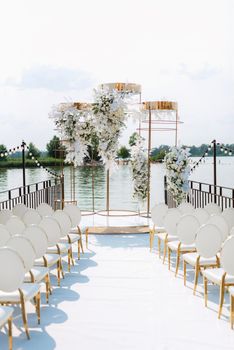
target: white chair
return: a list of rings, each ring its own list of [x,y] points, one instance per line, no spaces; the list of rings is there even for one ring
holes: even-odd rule
[[[221,251],[220,258],[220,262],[222,267],[220,268],[211,269],[203,271],[204,283],[204,292],[205,306],[207,306],[207,282],[209,281],[215,284],[219,285],[220,289],[219,308],[218,314],[218,318],[222,317],[221,316],[224,298],[225,287],[234,286],[234,236],[231,236],[225,241]]]
[[[69,232],[78,234],[80,237],[80,245],[82,253],[84,253],[82,239],[82,234],[81,230],[79,226],[81,221],[81,212],[79,208],[75,205],[71,204],[69,204],[65,206],[63,210],[68,214],[71,220],[73,229]],[[88,230],[86,233],[86,246],[88,246]]]
[[[178,207],[178,208],[181,212],[183,214],[189,214],[193,213],[194,209],[195,210],[192,204],[187,202],[182,202]]]
[[[35,225],[30,225],[32,226],[27,227],[23,233],[24,236],[28,239],[29,239],[34,249],[36,255],[35,259],[39,259],[45,255],[47,250],[48,242],[47,236],[43,229]],[[49,269],[48,267],[40,266],[33,266],[30,271],[30,272],[26,274],[24,281],[25,282],[34,282],[38,283],[42,281],[43,280],[45,281],[46,289],[46,298],[47,304],[49,301],[49,293],[51,293],[51,287],[50,282]]]
[[[22,218],[24,214],[28,209],[28,208],[25,204],[21,203],[19,203],[15,205],[12,210],[13,215],[18,216],[20,218]]]
[[[230,287],[229,289],[230,297],[230,321],[231,327],[233,330],[234,320],[234,287]]]
[[[32,224],[39,225],[40,222],[42,218],[38,212],[37,210],[33,209],[28,209],[24,214],[22,217],[22,219],[25,225],[28,226]]]
[[[6,227],[11,234],[11,235],[22,234],[22,233],[26,227],[22,220],[19,217],[15,216],[11,216],[9,220],[5,223]]]
[[[53,208],[49,205],[46,203],[42,203],[37,207],[36,211],[37,210],[41,217],[48,216],[52,216],[54,212]]]
[[[11,235],[7,228],[4,225],[0,224],[0,247],[5,246],[8,240],[10,239]]]
[[[200,270],[203,268],[215,267],[220,266],[220,262],[219,258],[217,254],[221,248],[222,240],[222,236],[220,231],[216,225],[210,224],[206,224],[201,226],[197,232],[195,242],[197,252],[193,253],[189,253],[183,254],[184,268],[184,285],[186,285],[186,268],[187,264],[195,268],[195,272],[194,285],[193,293],[195,294],[198,282],[198,278]]]
[[[221,214],[222,210],[220,206],[219,206],[215,203],[210,203],[206,205],[205,208],[211,216],[211,214]]]
[[[200,223],[200,225],[206,224],[209,219],[210,215],[206,209],[202,208],[196,208],[193,213],[193,215],[197,218]]]
[[[227,222],[229,227],[229,232],[234,226],[234,208],[228,208],[224,210],[223,210],[222,214],[221,214]]]
[[[197,218],[191,214],[187,214],[182,216],[178,222],[176,230],[176,233],[178,237],[178,240],[174,241],[168,242],[167,247],[168,245],[168,267],[170,271],[170,259],[171,253],[172,251],[176,252],[177,257],[176,258],[176,263],[175,276],[177,276],[178,271],[180,262],[180,258],[181,254],[184,254],[190,252],[194,252],[196,251],[195,242],[196,233],[198,230],[200,226],[200,224]]]
[[[167,243],[171,241],[177,240],[178,238],[176,235],[176,226],[178,222],[182,215],[178,208],[172,208],[170,210],[169,208],[163,220],[164,221],[165,233],[160,233],[157,235],[158,241],[159,256],[160,258],[161,246],[161,240],[164,244],[163,262],[164,264],[167,252]]]
[[[0,306],[0,328],[4,326],[4,324],[8,323],[8,332],[9,350],[12,350],[12,315],[14,310],[12,307],[4,306]]]
[[[224,242],[228,236],[229,234],[229,228],[227,223],[225,219],[220,215],[216,214],[212,214],[207,222],[207,224],[213,224],[217,226],[219,228],[222,235],[222,241]]]
[[[11,211],[6,209],[4,209],[0,211],[0,224],[6,224],[6,223],[11,217],[13,215]]]
[[[53,218],[49,217],[43,217],[39,225],[39,227],[43,229],[45,232],[47,236],[48,241],[48,245],[47,252],[42,258],[36,259],[35,264],[37,266],[53,267],[56,263],[57,267],[57,274],[58,286],[60,286],[61,272],[63,276],[63,269],[62,264],[61,257],[58,253],[58,248],[53,248],[58,244],[60,237],[61,231],[58,223]],[[48,249],[52,248],[50,251]],[[55,253],[52,252],[55,251]]]
[[[166,204],[162,203],[159,204],[154,206],[151,210],[151,218],[153,222],[153,228],[149,230],[150,238],[150,250],[151,252],[153,247],[154,241],[154,235],[160,233],[165,232],[165,230],[163,220],[168,210],[168,206]]]
[[[25,306],[26,302],[36,298],[36,311],[38,319],[38,323],[40,323],[40,285],[34,284],[23,283],[25,272],[25,264],[22,258],[19,253],[13,249],[8,247],[2,247],[0,250],[0,304],[20,304],[21,306],[22,317],[26,334],[28,339],[30,339],[29,331],[28,327],[27,316]]]

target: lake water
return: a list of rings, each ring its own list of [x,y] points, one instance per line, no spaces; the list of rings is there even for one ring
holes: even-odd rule
[[[112,175],[110,179],[110,209],[138,210],[138,203],[132,197],[133,187],[132,183],[131,168],[129,165],[120,165],[116,171]],[[81,209],[86,210],[92,210],[92,184],[91,167],[80,167],[75,170],[75,176],[76,198]],[[151,205],[164,201],[164,189],[163,184],[165,171],[164,164],[152,164],[151,169]],[[234,157],[218,157],[217,162],[217,185],[234,188]],[[104,210],[106,203],[106,173],[103,167],[94,167],[94,176],[95,210]],[[12,188],[22,186],[22,169],[0,169],[0,192]],[[212,158],[207,158],[205,162],[201,164],[191,176],[191,180],[209,183],[213,184],[213,169]],[[29,184],[39,182],[50,178],[49,174],[42,169],[34,168],[26,169],[26,183]],[[64,167],[65,185],[65,197],[68,201],[71,197],[70,190],[70,167]],[[58,172],[59,169],[52,168]],[[193,162],[197,159],[193,157]],[[140,209],[144,209],[143,205]]]

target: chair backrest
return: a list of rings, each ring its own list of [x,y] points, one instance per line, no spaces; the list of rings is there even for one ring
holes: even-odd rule
[[[0,224],[6,224],[6,222],[10,219],[13,214],[10,210],[4,209],[0,211]]]
[[[194,243],[196,236],[196,234],[200,226],[200,224],[198,220],[194,215],[190,214],[184,214],[179,220],[177,226],[177,230],[176,230],[178,238],[182,243],[186,244],[190,244]]]
[[[7,242],[7,246],[12,248],[13,249],[18,252],[24,261],[26,272],[30,270],[33,266],[36,257],[36,253],[33,246],[31,242],[26,236],[20,235],[16,235],[12,237],[11,237],[9,241]]]
[[[221,252],[220,258],[221,264],[225,271],[226,272],[231,275],[234,275],[234,236],[230,236],[224,243]]]
[[[168,206],[166,204],[162,203],[159,204],[154,206],[151,210],[151,218],[153,222],[156,226],[162,227],[164,224],[163,220],[168,210]]]
[[[215,256],[219,251],[221,249],[222,241],[222,235],[219,228],[215,225],[211,224],[206,224],[201,226],[197,232],[195,243],[196,243],[196,248],[199,255],[206,258],[210,258]]]
[[[0,224],[0,247],[5,246],[8,240],[10,239],[11,235],[9,231],[8,230],[5,225]]]
[[[24,262],[20,255],[14,249],[7,247],[1,247],[0,250],[0,290],[4,291],[5,292],[12,292],[18,289],[23,282],[25,273],[25,267]]]
[[[18,218],[22,218],[24,214],[28,209],[28,207],[26,205],[22,203],[17,203],[19,204],[16,204],[12,210],[13,214],[14,215],[20,217]]]
[[[43,256],[46,252],[48,245],[48,239],[46,234],[44,230],[40,227],[35,225],[30,225],[32,226],[29,226],[24,230],[23,235],[28,238],[31,242],[34,248],[36,254],[36,258],[39,258]]]
[[[200,225],[206,224],[209,219],[210,215],[206,209],[202,208],[196,208],[193,213],[193,215],[197,218],[200,223]]]
[[[52,217],[59,223],[61,230],[61,235],[63,236],[67,235],[70,231],[71,227],[72,229],[72,224],[70,218],[68,214],[62,210],[56,210],[53,215]]]
[[[216,214],[212,214],[207,222],[207,223],[216,225],[219,228],[222,235],[222,239],[224,243],[225,240],[228,236],[229,232],[229,228],[227,223],[225,219],[220,215]]]
[[[178,208],[170,208],[164,218],[164,226],[167,233],[171,235],[175,235],[176,237],[176,230],[177,224],[182,215]]]
[[[22,234],[25,228],[25,224],[24,223],[20,218],[16,216],[12,216],[6,223],[6,226],[9,231],[12,234],[10,235]]]
[[[47,217],[43,217],[39,225],[46,233],[48,238],[48,245],[49,247],[53,246],[57,244],[61,236],[61,230],[59,225],[57,221],[53,218],[49,216]]]
[[[24,214],[22,219],[26,226],[33,224],[38,225],[40,222],[42,218],[41,217],[37,210],[33,209],[28,209],[30,210],[27,210]]]
[[[81,221],[81,213],[80,209],[76,205],[70,204],[66,205],[63,210],[65,211],[64,212],[68,214],[72,223],[72,227],[75,227],[79,225]]]
[[[205,208],[211,216],[211,214],[220,214],[222,211],[221,207],[219,206],[215,203],[210,203],[206,205]]]
[[[193,212],[194,210],[194,208],[192,204],[191,203],[183,202],[178,206],[178,208],[181,212],[183,214],[189,214]]]
[[[234,208],[228,208],[224,210],[221,215],[222,215],[227,222],[229,227],[229,232],[234,226]]]
[[[40,215],[40,216],[44,217],[45,216],[52,216],[54,212],[53,208],[48,204],[46,203],[41,203],[37,208],[37,210]]]

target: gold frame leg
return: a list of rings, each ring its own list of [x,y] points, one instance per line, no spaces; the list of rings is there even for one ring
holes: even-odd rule
[[[46,302],[48,305],[49,301],[49,295],[51,292],[50,280],[49,273],[45,276],[46,293]]]
[[[222,309],[224,300],[225,286],[223,279],[220,286],[220,293],[219,304],[218,319],[220,319],[222,313]]]
[[[88,250],[88,229],[87,227],[85,231],[86,241],[86,247]]]
[[[171,254],[171,251],[169,247],[167,247],[168,253],[167,251],[168,257],[168,270],[170,270]]]
[[[163,265],[165,263],[167,252],[167,244],[168,242],[166,238],[164,242],[164,246],[163,261]]]
[[[60,272],[60,260],[58,260],[57,263],[57,281],[59,288],[60,286],[61,279]]]
[[[234,296],[230,295],[230,321],[231,329],[233,329],[234,321]]]
[[[12,330],[12,318],[11,316],[8,320],[8,338],[9,350],[12,350],[13,349],[13,345]]]
[[[195,296],[197,287],[198,283],[198,279],[200,270],[199,257],[196,262],[195,269],[194,284],[193,293]]]
[[[38,324],[40,324],[40,303],[41,299],[40,295],[40,291],[39,291],[36,296],[36,313],[37,311]]]
[[[71,270],[71,260],[70,247],[69,248],[67,253],[68,255],[68,272],[72,271]]]
[[[65,277],[63,267],[62,261],[62,257],[60,255],[60,260],[59,261],[60,265],[60,269],[63,280]]]
[[[204,290],[204,297],[205,307],[207,307],[208,297],[208,282],[206,277],[204,276],[203,275]]]
[[[73,253],[72,244],[70,248],[71,260],[72,266],[74,266],[74,262]]]
[[[22,318],[26,334],[27,338],[30,339],[30,336],[28,326],[26,310],[25,306],[25,302],[23,292],[19,289],[20,296],[20,300],[21,308]]]
[[[158,248],[159,256],[159,260],[161,257],[161,241],[158,236]]]
[[[82,253],[83,255],[84,253],[83,245],[82,238],[82,234],[81,230],[79,226],[77,226],[78,232],[80,236],[80,245]]]
[[[180,254],[180,249],[178,249],[177,252],[176,263],[175,276],[176,278],[178,273],[180,262],[180,258],[181,252]]]
[[[185,260],[183,260],[183,274],[184,286],[186,286],[186,276],[187,264]]]
[[[154,231],[152,230],[150,230],[150,251],[151,253],[154,245]]]

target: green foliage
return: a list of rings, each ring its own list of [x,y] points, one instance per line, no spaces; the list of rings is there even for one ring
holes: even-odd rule
[[[126,146],[123,146],[118,150],[117,155],[118,157],[122,159],[130,158],[130,153],[129,148],[128,150]]]
[[[4,153],[7,152],[7,149],[5,145],[1,144],[0,145],[0,153]],[[4,155],[3,157],[0,157],[0,161],[6,161],[7,160],[7,156]]]
[[[48,156],[54,158],[60,158],[65,159],[66,151],[66,150],[65,146],[63,146],[60,140],[57,136],[54,136],[49,142],[46,146],[47,150]]]
[[[138,134],[139,133],[135,132],[129,137],[129,144],[131,147],[136,145],[136,142]]]
[[[86,162],[90,160],[99,161],[101,157],[99,155],[98,151],[99,141],[98,137],[96,133],[94,133],[91,138],[91,146],[88,146],[89,159],[85,159]]]
[[[31,159],[30,152],[35,158],[39,158],[41,154],[40,150],[31,142],[30,142],[28,146],[29,148],[27,154],[26,158],[27,157],[29,159]]]

